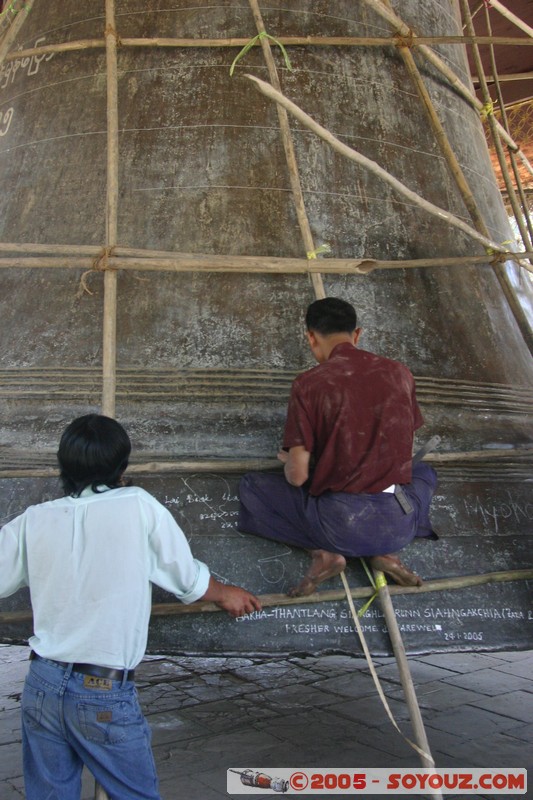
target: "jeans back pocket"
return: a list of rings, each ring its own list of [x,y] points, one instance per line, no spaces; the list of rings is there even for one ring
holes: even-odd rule
[[[81,732],[88,741],[100,744],[116,744],[122,742],[126,739],[127,731],[126,727],[129,721],[128,704],[122,701],[108,703],[102,702],[97,703],[87,702],[79,702],[77,706],[79,724]]]

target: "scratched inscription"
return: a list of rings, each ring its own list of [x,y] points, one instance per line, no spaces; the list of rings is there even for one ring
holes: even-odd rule
[[[484,527],[492,529],[497,533],[505,524],[510,523],[518,524],[533,520],[533,503],[521,501],[514,497],[508,490],[503,500],[494,500],[477,496],[463,500],[465,510],[469,518],[475,518],[481,521]]]

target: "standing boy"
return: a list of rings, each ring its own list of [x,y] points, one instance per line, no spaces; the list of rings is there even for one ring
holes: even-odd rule
[[[436,483],[435,470],[423,463],[412,466],[413,433],[424,423],[416,400],[413,376],[403,364],[357,348],[360,333],[355,310],[349,303],[337,298],[326,298],[310,304],[306,316],[307,339],[318,365],[297,377],[291,390],[282,451],[277,455],[284,465],[284,474],[249,473],[241,480],[239,529],[310,550],[312,561],[306,576],[288,593],[294,596],[308,596],[324,580],[340,573],[345,567],[346,557],[369,556],[373,567],[384,572],[401,585],[421,585],[421,579],[400,561],[395,553],[416,537],[433,535],[427,514]]]
[[[112,418],[91,414],[75,419],[62,434],[57,456],[66,497],[30,507],[0,530],[0,597],[8,596],[23,586],[29,586],[34,618],[34,634],[29,641],[32,658],[22,697],[23,765],[27,800],[74,800],[80,797],[82,768],[85,763],[112,800],[159,800],[158,783],[150,743],[150,730],[139,707],[133,673],[145,652],[151,605],[152,582],[177,596],[185,604],[201,599],[212,601],[235,617],[261,608],[258,599],[240,587],[224,585],[212,578],[206,565],[192,557],[186,538],[168,510],[141,488],[124,485],[123,477],[132,447],[125,429]]]

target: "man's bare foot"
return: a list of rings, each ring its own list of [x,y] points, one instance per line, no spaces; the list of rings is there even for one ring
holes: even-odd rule
[[[400,560],[397,556],[390,554],[384,555],[374,556],[370,558],[370,563],[373,568],[381,571],[392,578],[396,583],[402,586],[422,586],[424,581],[415,573],[408,569]]]
[[[339,574],[346,567],[346,560],[342,555],[319,549],[310,551],[312,562],[304,577],[298,585],[289,590],[288,596],[294,597],[307,596],[313,593],[319,584],[329,578]]]

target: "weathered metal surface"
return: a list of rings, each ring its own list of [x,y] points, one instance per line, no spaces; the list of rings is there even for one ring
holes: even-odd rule
[[[442,540],[413,546],[405,558],[429,578],[531,564],[531,508],[526,502],[532,464],[518,457],[531,442],[531,357],[490,265],[450,268],[404,270],[325,278],[326,292],[355,302],[364,331],[362,347],[405,361],[418,378],[420,399],[427,424],[420,439],[439,433],[445,451],[517,449],[516,463],[444,471],[434,511]],[[119,47],[119,245],[147,249],[231,255],[306,256],[292,200],[276,110],[243,76],[246,71],[267,79],[261,49],[253,48],[229,75],[236,48]],[[119,272],[117,417],[129,428],[139,460],[275,457],[292,375],[312,364],[302,334],[302,313],[314,294],[307,276]],[[106,190],[106,49],[92,49],[5,61],[0,74],[0,241],[104,246]],[[60,432],[73,416],[100,407],[103,275],[83,275],[80,269],[2,269],[1,454],[4,471],[51,462]],[[291,72],[274,46],[283,92],[349,145],[363,152],[427,199],[469,220],[395,48],[291,47]],[[291,125],[307,211],[315,244],[328,243],[336,257],[405,258],[478,255],[480,245],[406,202],[376,178],[341,157],[298,124]],[[304,566],[304,555],[235,532],[236,476],[222,472],[216,476],[180,475],[138,479],[176,513],[197,552],[221,577],[262,593],[283,590]],[[316,634],[293,629],[282,615],[242,624],[215,615],[153,621],[150,648],[168,651],[352,650],[352,638],[333,626]],[[510,584],[422,599],[424,608],[510,608],[509,617],[450,618],[439,632],[431,611],[427,627],[405,632],[408,649],[532,647],[533,636],[527,584]],[[181,0],[171,5],[116,0],[116,23],[119,37],[252,37],[257,33],[249,5],[226,2],[196,8]],[[430,68],[419,62],[432,96],[494,240],[511,238],[491,167],[479,116]],[[267,32],[278,35],[389,35],[388,26],[362,3],[271,2],[262,11]],[[104,37],[104,3],[35,0],[14,44],[16,48]],[[458,33],[454,3],[404,1],[394,7],[419,33]],[[4,478],[0,486],[2,520],[59,489],[53,481]],[[438,49],[468,83],[466,58],[460,47]],[[387,650],[383,633],[370,630],[373,648]],[[2,603],[2,608],[25,606],[24,594]],[[421,609],[418,601],[402,597],[397,608]],[[365,580],[357,563],[349,572],[356,584]]]

